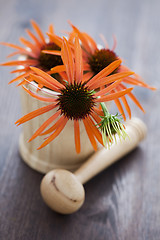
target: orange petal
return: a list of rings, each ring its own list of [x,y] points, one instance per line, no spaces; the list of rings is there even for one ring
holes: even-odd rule
[[[136,97],[131,93],[131,92],[127,94],[138,107],[145,113],[145,111]]]
[[[83,75],[82,83],[85,82],[87,82],[90,78],[91,80],[91,78],[93,75],[93,73],[89,72]]]
[[[53,24],[50,24],[49,27],[49,33],[54,34],[54,29]],[[51,40],[51,39],[50,38],[50,40]]]
[[[6,46],[17,49],[18,50],[23,52],[24,50],[26,53],[26,49],[14,44],[4,42],[0,42],[0,44]]]
[[[17,51],[12,53],[8,55],[7,54],[7,58],[9,58],[16,55],[20,54],[24,54],[20,51]]]
[[[68,82],[68,77],[66,73],[67,72],[59,72],[59,74],[63,80],[67,81],[68,83],[69,81]]]
[[[77,28],[70,22],[69,22],[73,29],[78,35],[78,37],[79,37],[81,41],[83,46],[88,53],[92,53],[92,49],[91,49],[85,36],[86,35],[82,35],[84,34],[82,33],[77,29],[79,28]]]
[[[39,136],[41,132],[53,122],[60,114],[60,110],[58,111],[43,123],[32,136],[29,140],[28,142],[32,141],[34,139],[38,136]]]
[[[65,69],[66,69],[64,65],[60,65],[56,66],[50,70],[50,74],[57,73],[59,73],[65,71]]]
[[[65,86],[60,83],[55,79],[51,76],[42,70],[38,68],[34,67],[31,67],[32,70],[39,75],[49,82],[49,83],[58,88],[65,88],[63,87]]]
[[[125,96],[122,96],[121,99],[127,112],[129,116],[130,119],[131,117],[131,110],[129,106]],[[124,88],[121,87],[121,83],[118,87],[117,85],[117,90],[119,91]]]
[[[29,82],[25,80],[27,79],[25,79],[21,81],[17,86],[21,86],[24,87],[22,86],[28,83]]]
[[[9,82],[8,84],[10,84],[14,82],[18,81],[23,78],[27,77],[31,71],[29,69],[27,72],[21,75],[20,75]]]
[[[38,48],[38,46],[33,44],[29,41],[22,37],[19,38],[19,39],[21,43],[25,44],[24,45],[32,50],[32,52],[34,52],[37,56],[37,58],[40,53],[40,50],[42,50]]]
[[[128,84],[131,84],[143,87],[147,88],[151,90],[156,90],[156,88],[154,87],[149,86],[149,85],[142,81],[131,77],[127,77],[123,79],[123,83],[124,82]]]
[[[106,49],[110,48],[109,47],[108,43],[106,39],[103,34],[100,34],[100,37],[104,44]]]
[[[127,94],[138,107],[144,112],[145,112],[145,111],[138,100],[137,99],[131,92]],[[120,84],[120,87],[123,89],[128,89],[122,84]]]
[[[122,80],[123,79],[120,79],[116,81],[110,85],[103,89],[95,93],[94,96],[101,96],[106,94],[107,93],[108,93],[115,88],[116,88],[117,84],[118,86]]]
[[[95,151],[97,151],[97,144],[93,134],[92,130],[90,126],[86,120],[87,119],[83,119],[83,121],[87,134],[90,141]]]
[[[125,122],[126,120],[126,118],[123,108],[119,99],[114,99],[114,101],[118,109],[124,120]]]
[[[100,88],[105,86],[120,79],[124,79],[123,78],[132,74],[134,73],[132,72],[125,72],[121,73],[117,73],[101,79],[93,84],[92,87],[94,89],[99,88],[100,86]]]
[[[0,64],[2,66],[16,66],[18,65],[27,66],[25,65],[30,66],[34,66],[38,65],[38,61],[36,60],[28,59],[30,60],[17,60],[4,63]]]
[[[34,74],[30,74],[31,81],[32,80],[37,82],[37,83],[42,85],[54,91],[59,92],[59,89],[52,84],[42,77]]]
[[[39,135],[44,135],[49,134],[53,132],[55,130],[61,125],[65,118],[63,114],[58,121],[52,126],[48,129]]]
[[[48,33],[46,34],[49,36],[50,40],[51,41],[55,43],[55,44],[61,48],[62,44],[62,39],[54,34]]]
[[[28,121],[36,117],[49,111],[55,108],[56,106],[56,104],[51,104],[49,105],[48,105],[44,107],[42,107],[27,114],[15,122],[15,124],[18,124],[19,125]]]
[[[88,123],[90,127],[91,128],[94,135],[99,142],[99,143],[103,145],[102,135],[101,134],[97,127],[96,127],[94,122],[93,121],[89,116],[87,119],[86,117],[86,120]]]
[[[115,36],[116,35],[113,35],[113,39],[114,43],[113,44],[112,51],[114,51],[117,45],[117,40]]]
[[[53,102],[51,103],[55,102],[56,104],[56,99],[48,97],[44,97],[36,93],[35,93],[23,86],[22,86],[25,91],[31,96],[39,100],[47,102]]]
[[[39,48],[40,50],[43,45],[42,43],[41,45],[41,43],[33,33],[28,29],[26,29],[27,34],[30,36],[30,37],[35,43]]]
[[[104,114],[102,110],[97,108],[98,107],[94,107],[93,109],[95,113],[96,112],[99,116],[104,116]],[[101,106],[101,105],[100,104],[100,106]]]
[[[129,68],[124,65],[120,64],[122,65],[119,67],[119,72],[130,71],[131,71]]]
[[[120,91],[115,93],[109,94],[103,97],[95,99],[95,102],[101,102],[110,101],[125,95],[126,94],[130,93],[133,89],[134,88],[128,88],[128,89]]]
[[[111,73],[120,65],[122,61],[120,60],[121,59],[117,60],[113,62],[97,74],[85,85],[90,87],[96,82],[101,82],[98,80],[104,77],[105,77]]]
[[[83,34],[88,41],[89,45],[90,45],[90,49],[92,53],[93,54],[97,49],[97,45],[93,38],[89,35],[87,33],[83,32]]]
[[[14,70],[9,73],[18,73],[25,72],[31,69],[28,67],[24,67],[26,68],[18,69]]]
[[[131,117],[131,110],[125,96],[121,97],[121,99],[129,116],[130,119]]]
[[[32,26],[40,38],[42,43],[45,45],[46,44],[44,36],[42,32],[37,23],[33,20],[31,20],[31,22]]]
[[[12,53],[7,56],[7,58],[9,58],[16,55],[20,54],[29,56],[33,58],[37,58],[37,54],[34,53],[30,51],[25,50],[27,51],[17,51]]]
[[[79,40],[76,36],[75,41],[74,47],[75,49],[75,79],[77,83],[80,83],[82,79],[83,75],[83,66],[82,55],[82,51],[79,41]]]
[[[54,55],[61,56],[61,51],[55,50],[42,50],[43,53],[50,54]]]
[[[74,62],[73,57],[71,51],[71,49],[66,39],[64,37],[61,51],[61,56],[64,64],[66,68],[66,71],[68,78],[69,83],[74,83]]]
[[[84,62],[83,70],[86,71],[91,71],[90,66],[89,64],[85,63]],[[92,73],[92,75],[93,75],[93,74]]]
[[[76,152],[79,153],[80,153],[81,149],[80,140],[80,134],[79,121],[78,120],[74,120],[74,130],[75,142]]]
[[[97,111],[91,113],[92,118],[97,122],[95,123],[99,124],[100,123],[102,119],[99,117],[100,116],[95,113]],[[96,108],[92,109],[95,110],[95,109]],[[102,117],[104,115],[103,113]]]
[[[69,119],[65,118],[64,119],[62,123],[54,132],[55,133],[53,133],[47,138],[48,139],[44,141],[42,145],[38,148],[38,150],[46,146],[47,145],[57,137],[61,132],[65,126],[68,120]]]

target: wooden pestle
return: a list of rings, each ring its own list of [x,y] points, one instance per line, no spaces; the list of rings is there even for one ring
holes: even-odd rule
[[[126,131],[129,137],[124,140],[120,140],[117,137],[117,144],[113,144],[110,149],[103,148],[99,150],[88,159],[74,174],[66,170],[61,169],[57,169],[53,170],[46,174],[42,180],[41,185],[41,191],[42,197],[48,206],[57,212],[64,214],[69,214],[74,212],[78,210],[82,205],[84,201],[85,197],[85,193],[82,184],[86,183],[90,179],[115,162],[134,149],[138,144],[141,141],[145,138],[147,131],[146,125],[138,118],[133,118],[126,123]]]

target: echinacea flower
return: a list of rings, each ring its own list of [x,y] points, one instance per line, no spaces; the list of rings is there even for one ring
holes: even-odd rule
[[[54,34],[54,30],[52,25],[49,26],[49,34],[52,34],[52,39],[50,36],[47,40],[36,22],[32,20],[31,24],[36,33],[36,34],[32,33],[29,29],[26,29],[27,34],[28,34],[32,41],[28,41],[28,40],[22,37],[19,38],[20,42],[25,46],[23,47],[10,43],[1,42],[0,44],[16,49],[17,50],[8,56],[9,57],[16,55],[24,55],[25,59],[23,60],[21,59],[3,63],[1,64],[0,65],[7,66],[21,66],[21,68],[19,68],[11,72],[12,73],[19,73],[19,76],[10,81],[10,83],[24,79],[23,80],[20,84],[26,83],[25,79],[23,78],[28,77],[28,76],[32,71],[29,66],[35,66],[45,71],[49,71],[52,67],[62,64],[62,60],[60,55],[59,57],[57,54],[61,49],[62,39],[56,35]],[[41,52],[44,50],[53,50],[56,54],[57,55],[51,55]]]
[[[107,44],[105,40],[105,48],[99,49],[96,42],[94,40],[91,36],[84,32],[82,32],[76,27],[71,23],[69,24],[73,27],[73,31],[70,35],[70,41],[74,39],[75,35],[79,35],[78,36],[81,41],[81,43],[83,51],[83,57],[86,63],[85,66],[85,70],[89,73],[85,76],[89,79],[94,76],[98,73],[103,69],[116,60],[120,59],[114,51],[116,46],[116,41],[114,41],[113,49],[109,49]],[[122,82],[114,89],[113,88],[112,93],[116,93],[118,91],[123,90],[128,88],[124,85],[127,84],[135,85],[147,88],[153,90],[155,90],[155,88],[150,86],[143,81],[142,80],[137,74],[132,75],[134,76],[128,76],[124,77]],[[122,96],[120,99],[115,99],[114,101],[119,111],[122,115],[125,121],[127,119],[126,118],[123,107],[120,101],[121,98],[121,100],[130,118],[131,116],[131,110],[125,96]],[[111,75],[117,73],[122,73],[126,71],[132,71],[125,66],[121,64],[111,73],[110,72]],[[130,92],[127,94],[132,101],[144,112],[144,110],[137,98],[135,97],[133,93]]]
[[[56,138],[62,131],[68,121],[73,121],[74,125],[75,147],[78,154],[81,148],[80,139],[80,129],[79,122],[82,121],[85,127],[89,139],[94,149],[97,150],[97,141],[103,145],[102,135],[97,124],[101,123],[101,116],[103,116],[103,111],[98,108],[97,104],[113,100],[123,96],[128,93],[130,93],[133,88],[129,88],[112,93],[116,86],[118,86],[124,77],[130,76],[133,72],[128,71],[111,75],[109,74],[119,67],[121,63],[121,60],[116,60],[93,77],[86,81],[85,80],[83,72],[83,66],[82,51],[78,37],[76,37],[72,48],[69,43],[64,37],[61,52],[61,56],[65,67],[66,77],[62,83],[58,82],[55,78],[42,70],[35,67],[30,67],[35,74],[30,74],[30,78],[29,83],[31,84],[31,79],[51,90],[55,92],[52,97],[42,97],[39,92],[35,93],[23,86],[24,89],[33,97],[43,101],[48,102],[48,105],[25,115],[15,123],[19,125],[28,121],[46,112],[56,109],[56,112],[38,128],[29,141],[30,141],[41,135],[48,135],[38,150],[44,147]],[[44,87],[42,91],[46,91]],[[104,89],[100,90],[101,86]],[[53,123],[51,127],[48,126]]]

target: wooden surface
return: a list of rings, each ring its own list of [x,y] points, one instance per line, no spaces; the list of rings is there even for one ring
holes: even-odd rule
[[[160,144],[160,105],[160,91],[153,92],[140,88],[136,88],[136,94],[146,111],[145,116],[132,103],[133,115],[140,117],[148,127],[148,137],[136,150],[103,172],[85,185],[86,197],[85,204],[77,213],[67,216],[62,216],[51,211],[43,202],[40,195],[39,186],[43,175],[36,172],[29,168],[21,159],[18,152],[18,140],[21,128],[15,128],[14,123],[21,115],[18,90],[14,85],[8,86],[7,84],[11,78],[9,74],[9,69],[1,67],[0,76],[0,173],[0,240],[7,240],[51,240],[56,239],[63,240],[90,240],[156,240],[160,240],[160,156],[159,152]],[[159,0],[110,1],[102,0],[97,1],[89,0],[74,1],[70,0],[48,0],[30,1],[10,0],[4,1],[0,0],[0,41],[18,43],[18,37],[24,34],[24,28],[30,28],[29,19],[35,19],[45,32],[50,22],[54,23],[57,34],[61,29],[71,30],[66,21],[69,19],[82,30],[86,31],[101,43],[98,33],[103,33],[112,47],[112,34],[116,35],[118,41],[117,54],[123,58],[128,66],[142,76],[148,83],[160,88],[160,73],[159,69],[160,63],[160,20],[159,16],[160,4]],[[0,47],[0,62],[5,61],[5,56],[11,52],[8,48]]]

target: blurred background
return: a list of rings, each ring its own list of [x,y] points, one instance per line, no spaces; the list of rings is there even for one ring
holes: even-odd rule
[[[5,240],[10,239],[48,239],[83,239],[137,239],[159,240],[160,230],[160,191],[159,187],[160,177],[160,163],[159,159],[160,133],[159,123],[160,119],[159,108],[160,96],[160,75],[159,71],[160,61],[160,19],[159,15],[160,5],[160,0],[120,0],[83,0],[79,1],[75,0],[30,0],[26,1],[20,0],[0,0],[0,42],[7,42],[19,44],[18,38],[21,36],[26,37],[25,28],[31,29],[30,19],[34,19],[40,26],[44,33],[47,32],[49,23],[54,24],[56,34],[63,35],[63,31],[68,31],[72,29],[67,22],[69,20],[81,30],[91,35],[99,44],[104,45],[99,34],[103,34],[112,48],[114,34],[117,39],[116,53],[124,60],[126,66],[142,76],[145,82],[157,88],[157,92],[137,87],[134,92],[146,111],[144,115],[132,102],[133,115],[142,118],[148,127],[148,137],[137,150],[133,151],[130,155],[101,174],[86,185],[86,202],[82,209],[74,215],[64,217],[54,213],[43,204],[39,191],[39,186],[42,175],[32,170],[21,161],[18,151],[18,140],[21,129],[14,126],[14,122],[21,116],[21,108],[18,88],[13,84],[8,87],[8,82],[14,77],[8,73],[14,69],[7,67],[0,67],[0,153],[0,239]],[[0,63],[5,62],[7,56],[13,50],[0,45]]]

